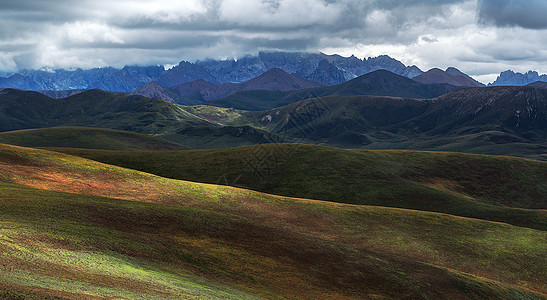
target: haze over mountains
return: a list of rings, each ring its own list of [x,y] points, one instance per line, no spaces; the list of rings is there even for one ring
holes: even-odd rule
[[[241,83],[257,77],[271,69],[278,68],[294,76],[328,85],[336,85],[376,70],[383,69],[408,78],[415,78],[423,83],[448,83],[458,86],[481,86],[482,84],[451,66],[442,74],[436,69],[431,73],[421,76],[424,72],[416,66],[406,66],[401,62],[386,55],[370,58],[360,59],[354,56],[345,57],[320,53],[290,52],[260,52],[255,56],[247,56],[234,60],[199,60],[194,63],[183,61],[167,71],[163,66],[126,66],[121,69],[109,67],[84,70],[27,70],[0,78],[0,88],[15,88],[38,91],[43,90],[46,94],[49,90],[56,91],[96,88],[116,92],[132,92],[146,84],[155,82],[168,89],[184,83],[200,80],[216,85],[226,83]],[[540,75],[533,70],[523,74],[508,70],[501,73],[497,80],[489,84],[493,86],[504,85],[524,85],[537,81],[547,81],[547,75]],[[446,78],[440,80],[439,76]],[[231,93],[225,92],[226,96]]]
[[[411,78],[423,72],[415,66],[408,67],[396,60],[385,55],[366,59],[359,59],[353,56],[349,57],[313,53],[293,52],[259,52],[258,56],[247,56],[234,60],[205,60],[192,63],[183,60],[179,65],[165,71],[163,66],[150,66],[146,67],[132,66],[127,66],[122,69],[108,68],[99,68],[87,70],[78,69],[73,71],[62,70],[44,71],[27,70],[6,78],[0,78],[0,87],[8,87],[29,90],[58,90],[99,88],[104,90],[120,92],[131,92],[148,82],[155,81],[165,87],[170,87],[200,79],[214,84],[227,83],[240,83],[256,77],[273,68],[279,68],[298,77],[328,84],[337,84],[378,69],[384,69]]]
[[[547,74],[540,75],[535,71],[529,71],[524,74],[508,70],[501,73],[493,83],[489,84],[489,86],[497,86],[508,85],[521,86],[529,84],[538,81],[547,81]]]

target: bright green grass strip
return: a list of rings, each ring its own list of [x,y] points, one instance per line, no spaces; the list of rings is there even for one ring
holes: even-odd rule
[[[0,244],[11,250],[0,253],[0,259],[10,259],[17,258],[33,264],[62,266],[90,274],[107,276],[117,281],[137,281],[142,283],[140,291],[134,292],[123,288],[105,287],[100,284],[94,284],[72,280],[64,280],[37,273],[30,273],[17,269],[3,270],[0,264],[0,278],[15,284],[53,289],[74,293],[105,297],[127,297],[131,299],[150,299],[151,295],[155,299],[168,299],[174,297],[185,297],[212,299],[254,299],[254,297],[220,285],[211,283],[190,274],[185,276],[166,272],[152,266],[141,260],[124,256],[111,251],[102,252],[92,251],[77,251],[55,248],[48,248],[47,244],[37,242],[40,246],[24,246],[17,243],[11,238],[20,233],[31,236],[39,234],[28,228],[16,229],[0,229]],[[171,296],[160,296],[166,294]],[[157,292],[152,292],[150,288]]]

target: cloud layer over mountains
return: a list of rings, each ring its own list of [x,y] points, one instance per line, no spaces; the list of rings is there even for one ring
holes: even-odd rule
[[[455,66],[485,81],[493,80],[492,76],[507,68],[522,72],[532,68],[542,72],[547,58],[543,45],[547,44],[547,4],[540,0],[513,1],[509,0],[418,0],[414,1],[378,0],[186,0],[120,0],[44,1],[20,0],[16,1],[3,1],[0,13],[0,71],[14,71],[26,68],[58,68],[112,66],[139,64],[174,64],[182,60],[233,57],[256,53],[260,50],[319,51],[364,57],[387,54],[410,65],[415,64],[422,68]]]

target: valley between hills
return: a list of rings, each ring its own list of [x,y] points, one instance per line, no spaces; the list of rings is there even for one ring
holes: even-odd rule
[[[91,89],[53,93],[6,88],[0,91],[0,299],[504,299],[547,299],[547,89],[542,85],[485,87],[454,68],[415,74],[414,79],[381,69],[339,82],[315,82],[321,72],[310,72],[305,79],[275,68],[239,83],[192,81],[179,83],[181,68],[128,93]],[[415,72],[409,67],[399,72]]]

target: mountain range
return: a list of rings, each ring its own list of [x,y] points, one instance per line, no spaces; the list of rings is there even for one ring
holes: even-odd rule
[[[168,88],[162,86],[156,82],[150,82],[140,87],[131,93],[141,95],[148,97],[158,97],[170,102],[187,105],[195,104],[206,101],[222,98],[233,94],[239,91],[261,90],[278,91],[288,91],[319,87],[325,86],[324,84],[296,77],[278,68],[273,68],[254,78],[241,83],[226,83],[215,85],[208,82],[202,79],[184,83]]]
[[[34,92],[6,89],[0,92],[0,131],[58,126],[81,126],[109,128],[156,135],[193,148],[214,148],[276,142],[300,142],[329,145],[348,148],[386,149],[448,150],[475,153],[513,155],[547,159],[547,89],[538,87],[500,87],[456,88],[449,85],[424,85],[389,72],[380,70],[357,78],[341,85],[285,92],[275,91],[245,91],[198,106],[180,106],[157,98],[111,93],[98,90],[90,90],[59,100]],[[389,90],[390,86],[394,91],[407,93],[416,90],[444,91],[442,95],[429,100],[389,96],[362,95],[362,90]],[[414,83],[402,90],[396,90],[401,84],[388,85],[390,80]],[[264,98],[265,93],[273,93],[281,98]],[[456,90],[445,93],[447,88]]]
[[[384,69],[411,78],[423,72],[415,66],[408,67],[396,60],[386,55],[365,59],[360,59],[353,56],[349,57],[319,53],[289,52],[260,52],[255,56],[245,56],[236,60],[209,60],[198,61],[194,63],[183,61],[166,71],[163,66],[129,66],[119,69],[109,67],[84,70],[80,69],[72,70],[25,70],[7,77],[0,77],[0,88],[4,87],[31,90],[42,90],[99,89],[118,92],[131,92],[145,84],[154,81],[165,87],[172,87],[180,84],[197,80],[204,80],[212,84],[229,83],[241,83],[256,77],[273,68],[278,68],[298,77],[327,84],[338,84],[375,70]]]
[[[201,60],[194,62],[182,61],[177,65],[167,70],[162,66],[126,66],[121,69],[109,67],[89,69],[64,70],[60,69],[52,70],[24,70],[14,74],[4,74],[0,79],[0,88],[14,88],[38,91],[57,91],[95,88],[110,91],[129,93],[150,82],[158,82],[162,87],[170,88],[181,84],[198,80],[202,80],[215,85],[225,83],[240,83],[253,79],[273,68],[279,68],[297,77],[329,85],[336,85],[373,71],[383,69],[408,78],[415,78],[423,73],[417,66],[406,66],[401,62],[386,55],[361,59],[354,56],[345,57],[320,53],[292,52],[259,52],[256,56],[249,55],[236,59],[215,60],[211,59]],[[533,70],[523,74],[508,70],[501,73],[495,81],[489,84],[493,86],[504,85],[524,85],[537,81],[547,81],[547,75],[540,75]],[[446,70],[444,75],[456,76],[456,80],[452,80],[452,85],[479,86],[483,85],[456,69],[451,67]],[[417,78],[427,83],[432,83],[431,78],[427,79],[431,74]],[[439,69],[433,72],[438,73]]]
[[[547,74],[540,75],[535,71],[529,71],[523,74],[518,72],[514,72],[510,70],[508,70],[500,73],[500,74],[494,82],[487,85],[492,86],[523,86],[534,82],[539,81],[547,82]]]
[[[450,91],[459,88],[446,83],[439,83],[423,84],[411,79],[393,73],[385,70],[377,70],[358,77],[338,85],[313,88],[291,91],[271,91],[259,90],[241,91],[224,98],[206,102],[205,104],[210,105],[256,111],[270,109],[305,99],[329,96],[377,95],[426,99],[433,98]]]

